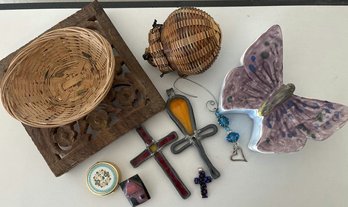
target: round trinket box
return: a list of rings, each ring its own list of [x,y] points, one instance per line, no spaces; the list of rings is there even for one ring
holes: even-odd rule
[[[107,195],[115,191],[119,184],[120,179],[120,175],[117,167],[115,164],[108,162],[96,162],[89,170],[87,176],[87,185],[90,191],[95,194],[98,195],[102,196]]]

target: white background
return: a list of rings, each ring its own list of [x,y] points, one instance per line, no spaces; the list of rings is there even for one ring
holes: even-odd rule
[[[348,126],[344,127],[327,140],[322,142],[309,141],[302,151],[293,154],[265,155],[249,151],[246,147],[250,134],[252,124],[247,116],[232,116],[232,128],[241,133],[241,145],[244,149],[248,163],[230,162],[229,157],[233,147],[224,140],[224,131],[220,129],[217,135],[205,140],[203,144],[211,160],[221,172],[221,177],[208,185],[209,199],[201,199],[199,186],[193,183],[193,179],[197,174],[197,168],[204,165],[195,149],[191,148],[178,155],[173,155],[167,146],[164,154],[193,194],[186,200],[182,200],[153,158],[136,169],[132,168],[129,161],[144,149],[145,145],[134,130],[122,137],[60,177],[54,177],[41,155],[19,122],[10,117],[1,106],[0,143],[0,196],[1,206],[59,207],[64,206],[130,206],[120,189],[106,197],[98,197],[89,192],[85,183],[87,169],[96,162],[102,160],[115,162],[121,170],[123,179],[139,174],[145,183],[152,198],[141,206],[176,206],[202,207],[206,206],[265,207],[275,206],[290,207],[298,206],[333,207],[348,206]],[[209,71],[191,78],[209,88],[217,97],[225,74],[230,70],[239,65],[239,58],[247,47],[273,24],[278,24],[282,27],[284,39],[284,83],[293,82],[297,88],[295,93],[302,96],[328,100],[348,105],[347,81],[348,77],[348,7],[326,7],[277,7],[203,8],[220,24],[223,36],[222,47],[219,57]],[[138,9],[105,9],[107,13],[131,50],[161,94],[165,98],[165,90],[171,87],[177,76],[173,73],[160,78],[160,73],[141,58],[147,43],[147,34],[155,17],[161,24],[174,8]],[[4,57],[58,22],[77,11],[73,9],[59,10],[41,10],[0,11],[0,59]],[[199,128],[216,121],[214,115],[205,109],[205,102],[209,97],[205,92],[188,84],[179,84],[188,91],[194,91],[200,98],[191,99]],[[156,140],[174,130],[182,135],[165,112],[161,112],[143,124]]]

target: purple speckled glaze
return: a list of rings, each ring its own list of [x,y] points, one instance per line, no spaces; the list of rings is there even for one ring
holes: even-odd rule
[[[254,119],[254,128],[249,146],[250,149],[260,152],[269,153],[292,152],[298,151],[305,145],[307,138],[312,138],[316,140],[323,140],[327,138],[344,125],[348,118],[348,107],[343,105],[319,100],[303,98],[292,94],[294,89],[293,84],[283,85],[283,44],[281,30],[278,25],[274,25],[268,31],[263,34],[249,47],[244,56],[243,61],[244,66],[236,68],[231,71],[226,75],[222,91],[220,103],[220,108],[223,113],[247,113],[250,117]]]

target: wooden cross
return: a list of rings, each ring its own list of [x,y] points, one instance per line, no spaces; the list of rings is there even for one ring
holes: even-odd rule
[[[179,137],[176,132],[172,132],[163,138],[156,142],[147,132],[144,128],[140,126],[136,130],[145,143],[146,145],[146,149],[133,159],[130,161],[131,165],[135,168],[151,157],[153,156],[162,169],[175,187],[178,192],[183,199],[185,199],[189,197],[191,193],[190,192],[181,180],[174,169],[167,160],[164,156],[161,151],[164,147],[170,144]]]

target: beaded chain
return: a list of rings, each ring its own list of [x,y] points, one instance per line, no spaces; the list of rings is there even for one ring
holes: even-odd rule
[[[197,96],[186,93],[176,87],[176,84],[178,80],[183,79],[188,81],[199,86],[200,87],[210,94],[213,99],[214,100],[209,100],[206,102],[206,106],[209,111],[214,112],[217,119],[218,124],[222,127],[223,127],[227,134],[225,138],[225,140],[233,144],[233,150],[232,154],[230,158],[233,161],[243,161],[247,162],[244,155],[242,148],[238,145],[238,141],[240,137],[239,133],[233,131],[229,126],[230,122],[228,118],[224,115],[220,113],[217,106],[218,104],[217,100],[213,94],[206,88],[202,85],[194,81],[187,78],[184,78],[180,77],[175,80],[173,84],[173,88],[186,95],[194,98],[198,98]],[[239,156],[240,154],[241,158],[234,158]]]
[[[222,127],[224,128],[227,133],[227,136],[225,138],[228,142],[235,143],[239,140],[240,136],[239,133],[235,132],[233,132],[231,128],[229,126],[229,119],[225,116],[220,113],[217,108],[215,115],[217,118],[218,124]]]
[[[239,133],[232,131],[232,130],[229,126],[230,122],[228,118],[222,114],[220,113],[218,109],[216,109],[215,114],[216,118],[217,116],[217,121],[220,126],[224,128],[227,133],[227,135],[225,138],[225,140],[233,144],[233,150],[232,154],[230,158],[233,161],[243,161],[247,162],[247,161],[242,150],[243,149],[239,147],[238,142],[238,141],[240,137]],[[235,158],[233,157],[238,156],[239,153],[241,156],[241,158]]]

